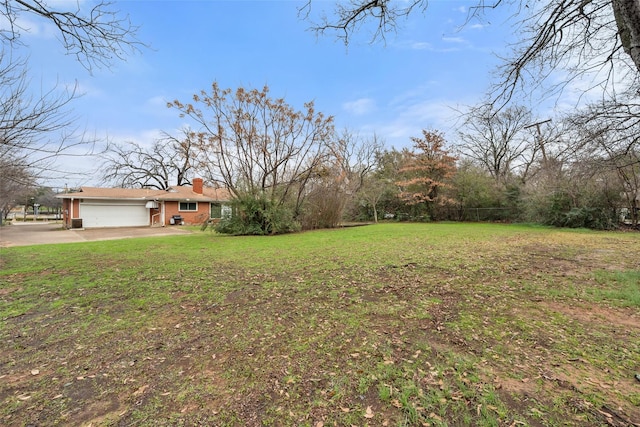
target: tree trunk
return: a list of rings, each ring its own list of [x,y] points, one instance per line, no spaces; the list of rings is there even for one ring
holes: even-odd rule
[[[612,5],[619,32],[620,39],[625,52],[630,56],[639,72],[640,72],[640,0],[612,0]]]

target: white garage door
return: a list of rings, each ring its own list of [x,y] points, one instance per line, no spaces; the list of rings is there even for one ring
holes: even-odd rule
[[[147,226],[150,224],[149,211],[145,206],[145,201],[108,201],[86,200],[80,203],[80,216],[83,221],[83,227],[89,228],[96,227],[116,227],[139,226]]]

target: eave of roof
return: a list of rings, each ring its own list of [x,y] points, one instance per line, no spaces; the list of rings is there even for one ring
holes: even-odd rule
[[[177,186],[167,190],[139,189],[111,188],[89,187],[81,187],[81,192],[66,193],[55,196],[64,199],[74,199],[78,198],[87,199],[116,200],[147,200],[170,201],[200,201],[205,202],[226,201],[230,200],[230,194],[226,189],[204,188],[202,194],[196,193],[191,186]]]

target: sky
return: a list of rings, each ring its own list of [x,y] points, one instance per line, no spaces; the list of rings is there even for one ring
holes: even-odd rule
[[[170,100],[190,101],[193,94],[209,88],[214,80],[223,88],[261,88],[267,84],[273,97],[282,97],[295,109],[302,110],[305,102],[314,101],[316,110],[334,117],[337,130],[347,129],[362,138],[370,138],[374,133],[389,148],[410,147],[412,136],[420,136],[422,129],[437,129],[452,137],[455,129],[456,107],[480,103],[490,83],[491,75],[513,36],[513,28],[507,20],[507,11],[497,11],[485,20],[465,23],[470,8],[476,0],[431,0],[425,13],[417,11],[409,19],[399,21],[397,32],[387,34],[386,40],[372,43],[365,27],[346,45],[333,34],[318,36],[310,30],[311,21],[301,19],[297,9],[305,3],[291,0],[199,1],[114,1],[113,6],[139,26],[138,39],[148,45],[108,68],[94,70],[90,73],[71,56],[66,55],[52,28],[35,19],[22,22],[29,31],[22,36],[29,56],[31,83],[34,89],[77,84],[81,97],[73,102],[72,111],[79,128],[96,137],[118,143],[130,141],[149,146],[162,132],[174,133],[187,122],[165,104]],[[82,174],[65,176],[49,186],[100,185],[100,161],[89,156],[64,160]],[[311,20],[333,9],[334,1],[313,0]]]

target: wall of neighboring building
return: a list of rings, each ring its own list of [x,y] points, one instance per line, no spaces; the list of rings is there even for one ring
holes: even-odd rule
[[[79,214],[79,199],[63,199],[62,204],[62,210],[63,226],[66,228],[72,228],[72,219],[76,219],[80,217]]]

